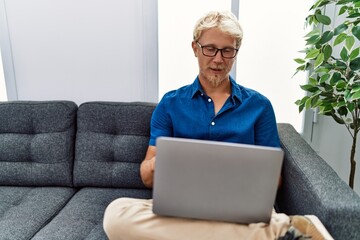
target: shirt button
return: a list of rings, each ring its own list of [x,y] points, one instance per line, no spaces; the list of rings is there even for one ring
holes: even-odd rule
[[[209,102],[213,101],[209,98],[208,101]]]
[[[211,125],[214,126],[215,124],[215,122],[211,122]]]
[[[202,96],[205,94],[201,93],[201,97]]]

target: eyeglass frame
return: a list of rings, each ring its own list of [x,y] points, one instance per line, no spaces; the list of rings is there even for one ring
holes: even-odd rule
[[[197,40],[196,43],[200,48],[201,48],[202,52],[203,55],[209,57],[215,57],[220,50],[221,55],[223,58],[230,59],[235,58],[238,52],[239,48],[234,48],[228,47],[220,49],[209,45],[202,46]],[[208,55],[204,54],[204,47],[210,47],[216,49],[215,53],[213,54],[215,55]],[[224,56],[223,51],[224,49],[228,49],[235,50],[235,53],[233,57],[228,57]]]

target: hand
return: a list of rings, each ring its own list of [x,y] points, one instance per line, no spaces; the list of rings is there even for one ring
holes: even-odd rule
[[[147,151],[146,156],[140,167],[140,171],[142,182],[143,180],[144,185],[150,188],[153,186],[153,182],[155,166],[156,156],[156,147],[154,146],[149,146]]]
[[[149,188],[152,188],[153,184],[154,174],[156,157],[155,159],[155,156],[150,159],[146,160],[145,159],[141,165],[141,170],[140,168],[141,173],[141,177],[144,184],[146,186]]]
[[[155,156],[153,157],[149,160],[148,159],[149,163],[148,162],[149,166],[149,167],[152,172],[154,172],[155,168],[155,164],[156,158]]]

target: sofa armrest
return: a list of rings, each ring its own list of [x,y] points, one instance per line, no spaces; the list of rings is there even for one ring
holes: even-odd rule
[[[281,141],[281,145],[285,153],[282,176],[283,180],[282,185],[278,192],[276,204],[278,211],[283,212],[289,215],[315,215],[320,219],[332,236],[336,239],[360,239],[360,198],[335,172],[310,146],[290,124],[279,123],[278,128]]]

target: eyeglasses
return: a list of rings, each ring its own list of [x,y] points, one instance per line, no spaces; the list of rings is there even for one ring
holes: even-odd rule
[[[221,49],[213,47],[214,46],[203,46],[198,42],[196,42],[201,49],[204,56],[213,57],[220,51],[223,58],[227,58],[230,59],[235,57],[236,56],[239,49],[233,48],[229,48],[229,47]]]

